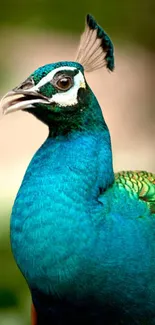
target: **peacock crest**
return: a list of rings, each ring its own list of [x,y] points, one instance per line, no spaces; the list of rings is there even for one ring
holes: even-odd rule
[[[93,17],[89,14],[88,14],[86,18],[86,24],[85,29],[82,35],[76,57],[75,61],[79,62],[84,67],[85,71],[90,71],[90,72],[101,68],[105,66],[111,71],[115,70],[114,69],[114,48],[112,42],[109,37],[102,28],[97,23]]]

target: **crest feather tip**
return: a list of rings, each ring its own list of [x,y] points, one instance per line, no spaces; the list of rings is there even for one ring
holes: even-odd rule
[[[94,29],[97,28],[97,24],[93,16],[89,14],[87,14],[86,19],[87,23],[90,28],[90,29]]]

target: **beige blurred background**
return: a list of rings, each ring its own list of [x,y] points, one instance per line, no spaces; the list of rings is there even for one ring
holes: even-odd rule
[[[128,28],[134,31],[133,24],[140,29],[141,18],[135,22],[134,18],[127,20],[127,28],[125,20],[120,23],[120,18],[115,15],[115,24],[108,22],[107,15],[105,27],[108,33],[108,27],[114,37],[115,47],[116,68],[114,72],[110,73],[103,69],[86,75],[87,80],[96,95],[103,110],[104,116],[109,127],[112,139],[114,167],[115,171],[126,169],[140,169],[155,172],[155,117],[154,74],[155,70],[154,57],[155,44],[153,39],[147,43],[138,36],[134,40],[131,33],[127,33],[128,37],[124,37],[123,29]],[[28,164],[35,152],[46,138],[48,133],[47,127],[26,112],[18,112],[3,117],[0,121],[0,325],[24,325],[29,324],[29,315],[30,297],[25,283],[12,258],[9,241],[9,218],[12,205]],[[59,28],[59,19],[52,24],[46,28],[45,21],[41,24],[39,19],[42,15],[41,10],[35,15],[37,30],[35,23],[18,21],[19,7],[16,13],[17,24],[11,19],[1,24],[0,35],[0,72],[1,76],[0,89],[0,97],[19,84],[25,79],[39,66],[49,63],[62,60],[74,60],[79,38],[79,29],[83,29],[84,21],[84,12],[80,14],[80,28],[75,15],[74,19],[77,29],[67,28],[65,24]],[[103,19],[98,19],[98,13],[96,17],[104,27],[104,12]],[[57,16],[61,21],[62,13],[56,11]],[[149,18],[146,25],[149,31]],[[74,22],[71,18],[71,27]],[[86,12],[89,11],[89,4]],[[45,11],[42,16],[46,16]]]

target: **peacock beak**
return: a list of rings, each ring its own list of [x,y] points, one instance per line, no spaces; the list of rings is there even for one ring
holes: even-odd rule
[[[15,111],[22,110],[30,108],[32,108],[36,105],[35,104],[41,103],[39,104],[48,104],[50,103],[48,98],[42,95],[31,87],[30,89],[23,89],[19,86],[14,89],[6,94],[1,100],[0,103],[0,108],[2,115],[5,115]]]

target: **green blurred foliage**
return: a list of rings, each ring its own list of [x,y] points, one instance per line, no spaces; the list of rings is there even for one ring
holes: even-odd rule
[[[0,26],[11,26],[13,25],[26,28],[35,29],[56,29],[64,32],[68,31],[72,33],[81,31],[84,23],[84,16],[88,13],[93,14],[98,21],[112,37],[115,37],[136,42],[147,48],[155,51],[155,41],[153,36],[155,31],[155,21],[154,17],[155,9],[155,0],[129,0],[131,1],[117,0],[106,1],[100,0],[96,1],[88,0],[83,1],[83,0],[74,1],[70,0],[66,1],[38,0],[29,0],[22,2],[18,0],[14,1],[10,0],[6,1],[2,0],[0,14]]]

